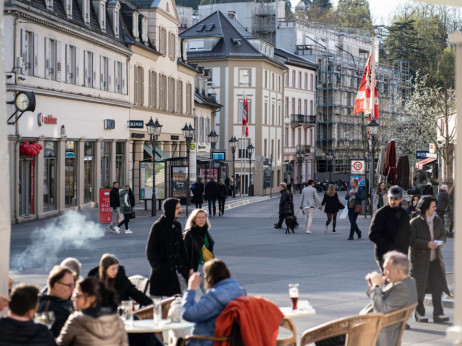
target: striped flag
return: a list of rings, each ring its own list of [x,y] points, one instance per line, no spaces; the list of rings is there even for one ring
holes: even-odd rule
[[[373,83],[376,84],[374,79],[372,83],[372,70],[374,69],[373,53],[372,49],[368,58],[358,92],[356,98],[355,103],[354,110],[353,114],[357,114],[363,112],[369,115],[369,122],[370,120],[370,114],[372,113],[371,96],[371,84]],[[376,85],[374,85],[374,115],[375,119],[379,119],[378,96]]]
[[[243,136],[248,137],[248,117],[249,113],[248,108],[248,101],[246,97],[245,97],[243,101],[242,114],[242,130]]]

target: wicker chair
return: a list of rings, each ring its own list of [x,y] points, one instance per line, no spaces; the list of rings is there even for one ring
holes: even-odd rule
[[[402,309],[384,315],[382,319],[381,325],[382,329],[399,323],[401,323],[399,332],[397,340],[395,346],[401,346],[401,340],[405,327],[410,315],[417,305],[417,303]]]
[[[297,346],[296,339],[296,330],[294,325],[292,321],[287,318],[283,318],[280,323],[280,327],[287,329],[292,333],[289,337],[281,339],[278,338],[277,342],[277,346]],[[193,335],[185,338],[180,345],[185,346],[189,340],[207,340],[211,341],[224,342],[226,341],[231,343],[231,346],[233,346],[233,339],[231,336],[227,337],[205,336]]]
[[[134,275],[129,277],[130,282],[140,291],[144,294],[145,294],[146,296],[149,291],[149,279],[141,275]]]
[[[302,336],[300,346],[306,345],[341,335],[346,335],[345,342],[345,346],[368,346],[375,345],[381,328],[381,320],[384,315],[382,313],[361,315],[339,319],[305,331]]]
[[[147,319],[153,319],[154,305],[150,305],[148,306],[143,308],[136,311],[135,310],[135,314],[139,317],[140,320]],[[161,301],[162,307],[162,319],[166,319],[168,315],[168,312],[170,308],[170,306],[177,296],[176,295],[165,299]]]

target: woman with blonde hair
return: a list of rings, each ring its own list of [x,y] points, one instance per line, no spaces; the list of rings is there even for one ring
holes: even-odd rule
[[[184,246],[186,251],[186,253],[194,272],[202,272],[202,267],[207,260],[210,259],[210,255],[213,255],[214,240],[213,239],[209,232],[210,226],[206,211],[202,209],[196,209],[191,212],[185,226],[185,231],[183,235]]]
[[[333,228],[332,232],[336,232],[336,221],[337,213],[339,209],[339,199],[336,191],[335,190],[335,184],[330,184],[327,191],[324,195],[323,202],[322,200],[322,205],[325,205],[325,210],[324,210],[327,215],[327,219],[325,227],[323,232],[327,233],[329,225],[332,219]]]

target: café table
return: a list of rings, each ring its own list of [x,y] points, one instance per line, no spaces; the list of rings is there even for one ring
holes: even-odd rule
[[[293,311],[291,307],[279,307],[279,308],[284,315],[284,317],[292,319],[302,317],[315,315],[316,314],[316,310],[311,306],[308,307],[295,310],[294,309]]]
[[[184,330],[192,328],[194,325],[194,323],[186,322],[171,322],[168,320],[164,320],[159,324],[154,325],[154,319],[143,319],[145,320],[124,321],[126,333],[160,333],[165,331],[174,330]]]

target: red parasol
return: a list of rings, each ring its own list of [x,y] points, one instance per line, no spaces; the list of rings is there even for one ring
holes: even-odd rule
[[[383,170],[383,175],[386,176],[386,182],[392,185],[396,185],[397,181],[396,173],[396,162],[397,164],[396,155],[396,149],[395,142],[396,141],[392,140],[388,143],[386,153]]]

